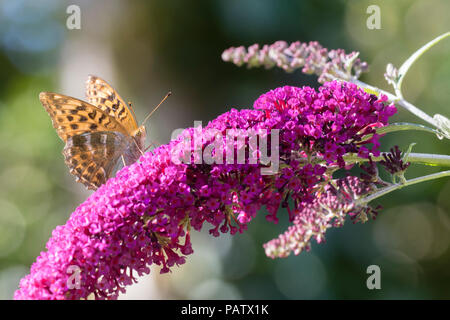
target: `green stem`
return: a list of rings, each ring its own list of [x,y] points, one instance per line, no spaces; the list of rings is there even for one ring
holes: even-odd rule
[[[432,40],[420,48],[411,55],[402,65],[398,70],[398,82],[394,85],[397,96],[403,98],[401,91],[402,83],[405,76],[411,66],[426,52],[435,45],[446,38],[450,36],[450,32],[446,32]]]
[[[393,191],[400,189],[404,187],[423,182],[440,178],[450,176],[450,170],[446,170],[448,171],[444,171],[424,176],[408,180],[402,183],[399,183],[382,188],[377,191],[369,196],[365,197],[360,200],[362,202],[367,203],[378,198],[383,196]]]
[[[430,116],[412,104],[405,100],[391,93],[370,85],[355,78],[349,80],[354,83],[363,88],[366,88],[375,92],[379,94],[387,95],[389,101],[401,106],[405,109],[412,113],[423,120],[437,128],[439,128],[439,124]]]
[[[379,95],[381,94],[387,96],[389,102],[391,102],[401,106],[418,117],[437,128],[440,128],[439,124],[430,116],[412,104],[402,98],[401,98],[396,95],[391,93],[368,84],[364,82],[359,80],[355,77],[349,77],[344,74],[338,73],[337,76],[329,75],[332,78],[343,81],[342,80],[354,83],[360,87],[367,89]]]
[[[434,166],[450,167],[450,156],[448,155],[433,154],[417,153],[410,153],[405,160],[412,163],[419,164]],[[343,157],[345,162],[348,163],[366,162],[370,160],[358,157],[356,154],[350,154]],[[376,161],[384,160],[383,156],[381,155],[377,157],[372,157],[373,160]]]

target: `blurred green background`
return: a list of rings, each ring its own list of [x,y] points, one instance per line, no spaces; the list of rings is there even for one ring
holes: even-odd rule
[[[383,77],[386,64],[391,62],[398,66],[413,52],[428,41],[450,29],[450,2],[446,0],[348,1],[203,0],[199,1],[88,1],[13,0],[0,3],[0,299],[11,299],[21,277],[28,273],[30,265],[42,251],[55,226],[64,224],[70,214],[89,194],[68,172],[61,153],[63,146],[38,98],[40,91],[53,91],[84,99],[84,83],[88,74],[95,74],[109,81],[126,101],[132,101],[140,120],[172,89],[173,94],[149,121],[147,143],[163,144],[168,142],[173,129],[191,127],[196,119],[205,123],[231,108],[249,108],[258,96],[268,90],[283,85],[318,85],[314,76],[271,70],[238,68],[221,60],[222,51],[231,46],[272,43],[277,40],[296,41],[318,40],[323,46],[361,52],[360,57],[369,63],[372,70],[361,79],[390,91]],[[443,179],[403,189],[381,199],[384,209],[377,220],[354,225],[350,221],[342,228],[329,230],[325,244],[314,244],[311,252],[276,260],[265,257],[262,245],[286,229],[286,212],[281,212],[279,226],[264,221],[264,211],[250,224],[248,232],[232,237],[226,235],[213,239],[205,232],[193,234],[194,254],[188,257],[187,263],[170,274],[159,275],[157,268],[129,289],[120,299],[224,298],[229,299],[367,299],[450,298],[450,180]],[[449,116],[450,88],[450,46],[448,41],[433,48],[414,65],[404,82],[405,97],[431,114],[439,113]],[[411,142],[417,142],[414,152],[448,153],[448,143],[425,133],[398,133],[382,139],[382,149],[387,150],[395,144],[405,149]],[[381,290],[368,290],[366,268],[374,263],[381,267]],[[67,8],[72,3],[81,8],[81,30],[66,29]],[[366,8],[377,3],[381,9],[381,30],[368,30]],[[414,165],[406,176],[413,177],[439,170]],[[401,109],[393,121],[419,121]]]

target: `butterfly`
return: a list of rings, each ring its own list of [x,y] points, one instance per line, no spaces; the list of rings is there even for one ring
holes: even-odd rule
[[[145,125],[138,126],[134,112],[131,105],[127,105],[114,89],[104,80],[96,76],[90,75],[86,83],[86,90],[87,102],[61,94],[48,92],[41,92],[39,96],[40,101],[51,118],[53,126],[59,137],[66,143],[63,152],[65,162],[71,173],[76,177],[76,181],[83,183],[88,189],[95,190],[110,178],[121,157],[124,165],[129,165],[137,161],[143,153],[146,135]],[[170,91],[156,108],[145,118],[144,123],[149,117],[170,94]]]

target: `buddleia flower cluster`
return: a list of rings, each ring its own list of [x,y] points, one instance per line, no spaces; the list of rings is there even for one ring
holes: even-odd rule
[[[378,98],[363,91],[352,83],[334,81],[326,83],[318,89],[286,86],[269,91],[258,98],[251,109],[230,110],[204,126],[185,129],[177,139],[146,153],[135,163],[121,170],[104,184],[73,212],[66,224],[56,228],[46,246],[32,266],[29,274],[20,281],[20,287],[15,294],[15,299],[114,299],[140,276],[149,273],[151,264],[160,266],[160,273],[167,273],[175,266],[184,264],[186,256],[193,253],[190,237],[192,230],[200,230],[207,225],[212,236],[228,233],[244,232],[251,221],[263,207],[268,211],[267,220],[277,222],[280,208],[285,208],[293,225],[286,234],[265,246],[268,256],[283,256],[292,251],[301,251],[314,238],[320,242],[327,228],[341,223],[346,216],[361,216],[371,212],[367,205],[356,201],[372,190],[364,179],[354,178],[336,182],[332,175],[335,170],[349,168],[344,157],[347,153],[358,154],[367,159],[379,153],[379,137],[375,129],[387,125],[396,108],[385,103],[385,97]],[[221,143],[230,143],[223,139],[211,149],[211,142],[218,136],[225,137],[227,131],[232,129],[265,131],[267,139],[279,153],[279,170],[270,174],[261,174],[267,163],[250,163],[248,151],[244,163],[200,163],[194,158],[198,150],[216,155],[227,148],[219,148]],[[174,155],[188,154],[188,161],[174,161]],[[235,152],[243,147],[237,139],[232,145]],[[189,139],[199,133],[204,136],[199,140]],[[278,141],[272,139],[273,132],[279,132]]]
[[[282,234],[275,239],[270,241],[264,245],[265,252],[268,257],[275,258],[282,258],[286,257],[293,252],[297,255],[304,251],[309,251],[311,246],[311,240],[314,239],[319,243],[323,242],[325,238],[325,232],[332,227],[339,227],[343,225],[346,218],[350,216],[354,221],[359,220],[363,222],[367,221],[369,217],[375,218],[377,214],[377,210],[367,205],[367,203],[358,201],[375,190],[375,185],[353,176],[348,176],[337,180],[324,186],[323,190],[317,192],[315,198],[309,203],[301,207],[295,215],[291,226]]]

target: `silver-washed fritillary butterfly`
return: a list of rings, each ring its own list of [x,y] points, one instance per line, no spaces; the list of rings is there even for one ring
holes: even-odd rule
[[[90,75],[86,83],[86,93],[88,102],[60,94],[47,92],[40,93],[39,97],[42,104],[52,119],[53,126],[56,130],[59,136],[66,144],[63,150],[65,162],[74,176],[89,189],[95,190],[111,176],[117,164],[118,160],[122,157],[125,165],[129,165],[135,162],[143,152],[144,148],[146,133],[144,125],[138,126],[135,116],[133,111],[107,82],[98,77]],[[166,99],[170,92],[155,109]]]

